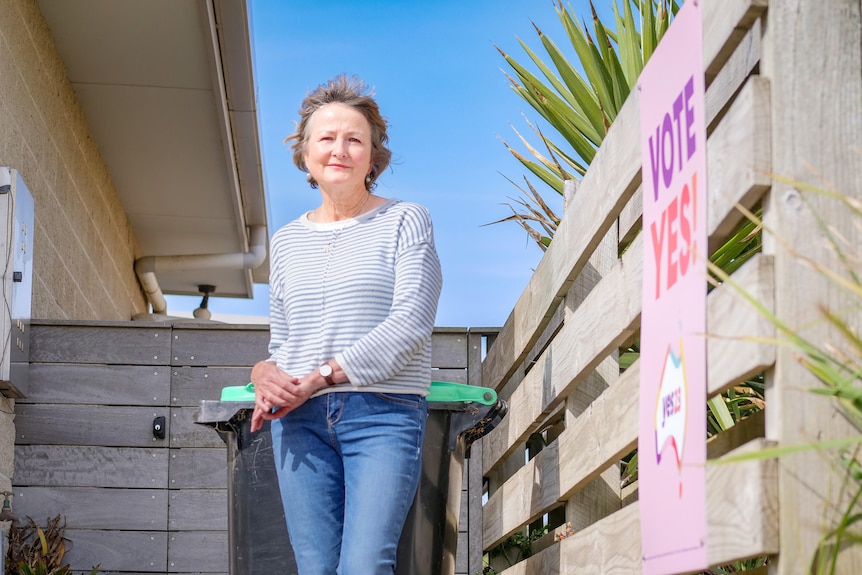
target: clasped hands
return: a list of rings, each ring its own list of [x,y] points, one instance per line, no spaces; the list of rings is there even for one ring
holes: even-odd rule
[[[297,378],[278,368],[275,363],[268,361],[261,361],[254,366],[251,373],[251,380],[254,385],[255,393],[255,405],[252,417],[250,431],[254,432],[262,428],[264,421],[278,419],[300,406],[315,392],[321,388],[319,376],[314,372],[303,377]]]

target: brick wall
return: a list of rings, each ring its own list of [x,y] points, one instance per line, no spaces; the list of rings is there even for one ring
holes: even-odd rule
[[[48,319],[102,320],[127,320],[146,309],[146,301],[134,274],[133,265],[139,249],[106,167],[92,137],[49,30],[35,0],[0,0],[0,161],[0,165],[18,169],[34,198],[35,213],[32,317]]]

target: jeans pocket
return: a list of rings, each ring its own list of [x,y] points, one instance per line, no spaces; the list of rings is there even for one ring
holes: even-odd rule
[[[374,392],[374,396],[386,402],[390,403],[415,408],[420,410],[425,402],[425,398],[422,396],[414,394],[398,394],[390,393]]]

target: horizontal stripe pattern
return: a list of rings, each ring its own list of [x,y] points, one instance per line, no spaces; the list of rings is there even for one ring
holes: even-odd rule
[[[432,221],[427,210],[418,204],[391,199],[381,206],[354,219],[328,223],[311,222],[305,214],[278,230],[271,241],[270,304],[271,337],[269,351],[281,369],[300,378],[334,357],[347,374],[352,385],[338,386],[323,391],[369,391],[426,394],[430,381],[431,359],[431,338],[442,282],[441,268],[434,244]]]

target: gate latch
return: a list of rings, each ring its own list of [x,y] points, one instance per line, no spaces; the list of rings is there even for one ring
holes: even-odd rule
[[[165,434],[166,418],[163,416],[158,416],[154,418],[153,423],[152,431],[154,438],[159,439],[165,439],[166,433]]]

